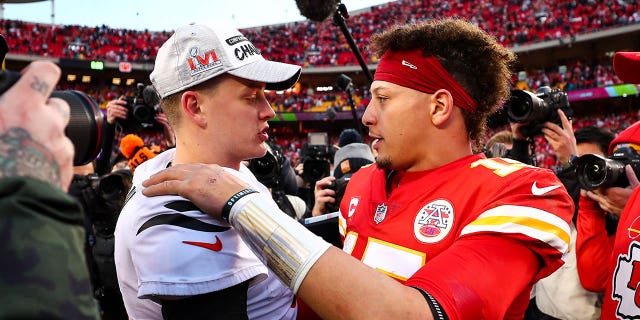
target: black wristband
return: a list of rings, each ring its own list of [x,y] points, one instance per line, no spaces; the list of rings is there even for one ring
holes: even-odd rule
[[[418,287],[412,286],[412,288],[416,289],[423,295],[425,299],[428,304],[434,319],[437,320],[447,320],[449,319],[447,315],[435,298],[429,294],[429,293]]]
[[[225,204],[222,209],[221,218],[228,223],[229,223],[229,217],[231,209],[236,202],[240,199],[245,196],[253,193],[257,193],[258,191],[251,189],[245,189],[238,192],[231,197]]]

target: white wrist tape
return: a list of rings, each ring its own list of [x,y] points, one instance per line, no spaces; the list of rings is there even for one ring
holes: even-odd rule
[[[244,241],[249,244],[252,250],[278,277],[286,285],[295,293],[311,268],[319,258],[331,245],[318,236],[312,233],[297,221],[282,212],[271,198],[259,193],[245,195],[235,203],[231,209],[229,217],[230,224],[239,231]]]

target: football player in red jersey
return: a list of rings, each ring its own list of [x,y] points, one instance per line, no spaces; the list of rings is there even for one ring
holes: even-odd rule
[[[191,164],[170,168],[144,182],[146,195],[179,194],[192,200],[205,212],[229,221],[269,264],[282,280],[324,319],[521,319],[527,306],[532,285],[558,268],[569,245],[569,221],[573,212],[573,202],[560,182],[550,170],[528,166],[512,159],[488,158],[474,152],[484,131],[487,116],[496,110],[509,96],[510,65],[516,57],[483,30],[461,19],[442,19],[394,27],[373,37],[371,43],[381,58],[371,87],[372,97],[362,120],[375,142],[372,146],[378,153],[375,164],[361,169],[352,177],[341,204],[341,231],[344,237],[343,252],[329,245],[300,226],[288,221],[271,200],[255,193],[216,166]]]

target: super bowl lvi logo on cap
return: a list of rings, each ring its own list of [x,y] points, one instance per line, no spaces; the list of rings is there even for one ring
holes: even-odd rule
[[[190,56],[187,60],[189,66],[191,70],[191,74],[192,76],[205,71],[218,67],[222,66],[221,62],[213,49],[207,51],[201,56],[197,47],[189,49],[189,54]]]
[[[177,28],[172,36],[161,46],[156,57],[154,68],[150,76],[151,81],[161,98],[183,91],[215,77],[226,73],[244,79],[265,83],[267,90],[284,90],[293,86],[300,76],[301,66],[265,60],[262,56],[260,50],[256,47],[241,33],[234,27],[223,24],[212,25],[190,24]]]

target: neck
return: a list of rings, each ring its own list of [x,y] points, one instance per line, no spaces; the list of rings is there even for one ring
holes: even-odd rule
[[[237,159],[233,159],[226,154],[223,150],[213,150],[211,147],[212,143],[203,144],[195,141],[191,141],[187,143],[177,139],[175,150],[176,148],[173,164],[190,163],[195,163],[214,164],[229,168],[239,171],[241,160]]]

